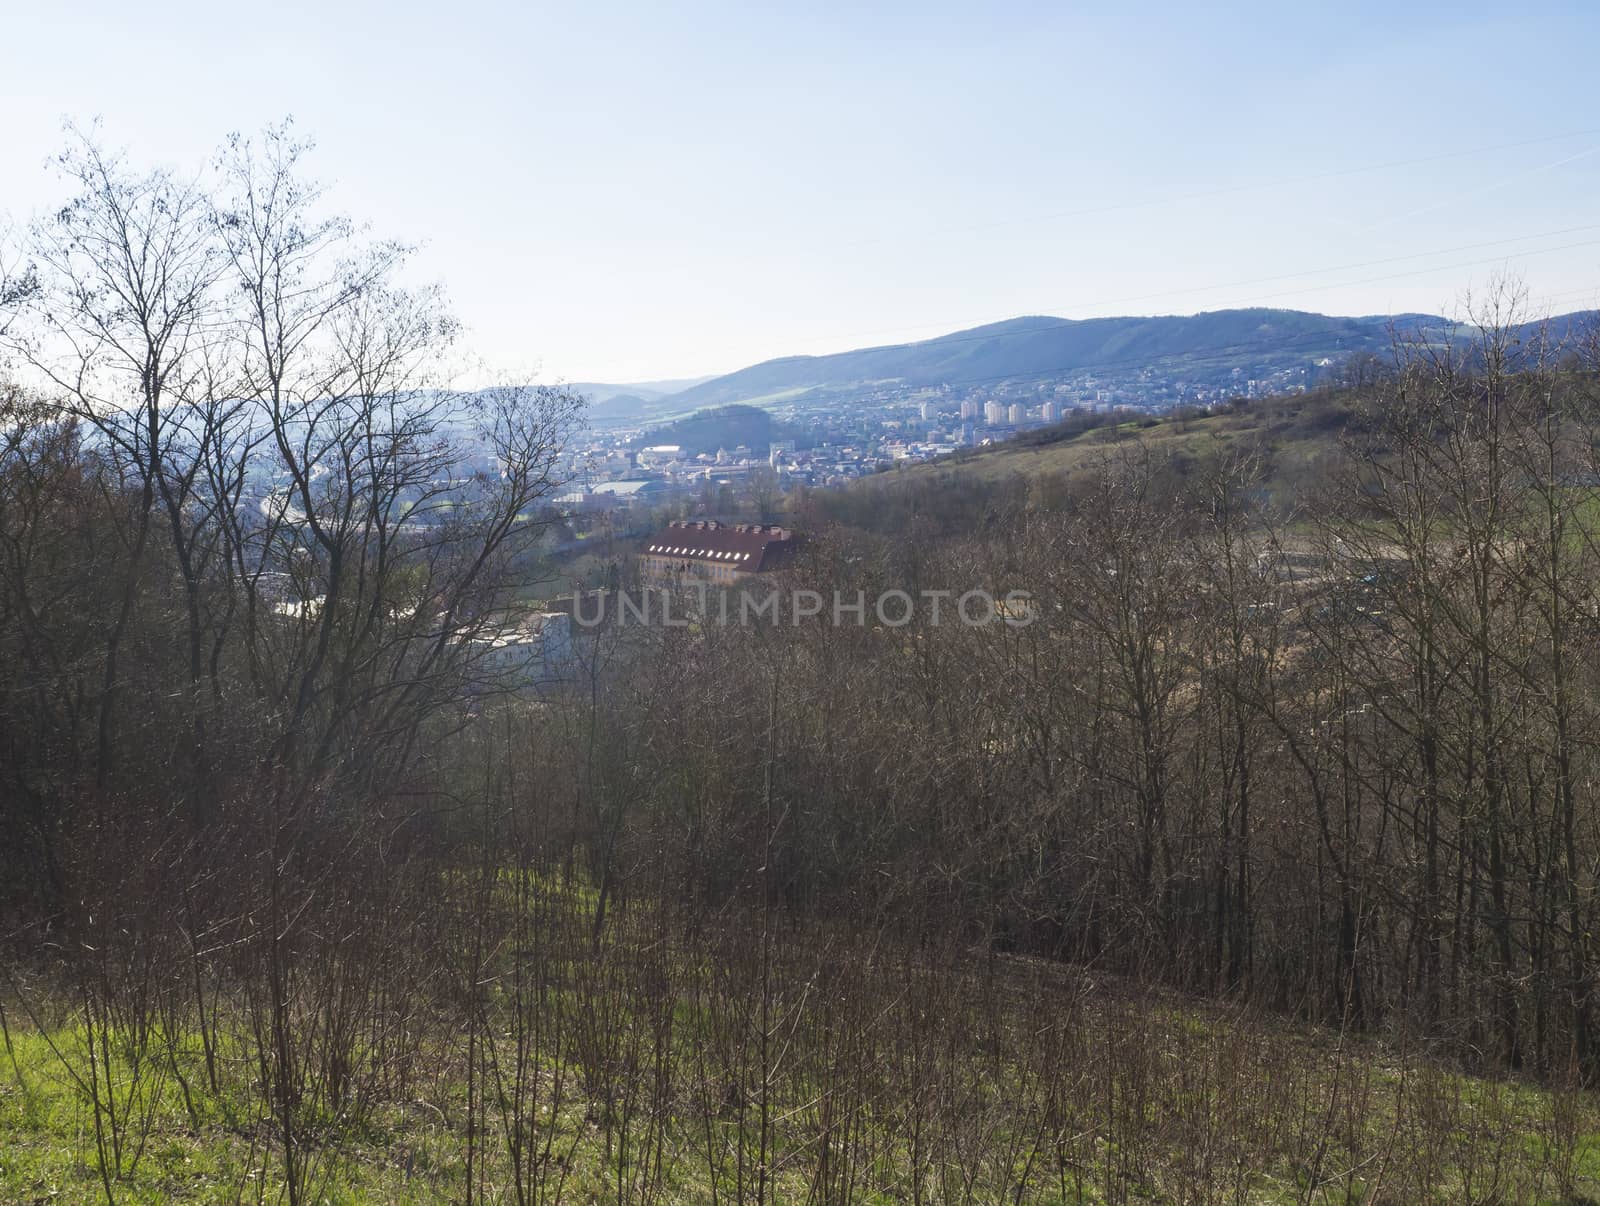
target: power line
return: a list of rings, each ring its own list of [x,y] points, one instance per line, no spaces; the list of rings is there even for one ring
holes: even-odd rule
[[[1303,347],[1326,346],[1331,339],[1336,343],[1341,338],[1337,332],[1314,332],[1265,345],[1260,341],[1251,341],[1213,347],[1203,352],[1179,352],[1137,356],[1126,359],[1069,364],[1022,372],[1010,372],[977,377],[943,379],[925,383],[929,385],[967,386],[1048,377],[1064,373],[1093,373],[1122,368],[1155,366],[1168,361],[1180,361],[1197,365],[1231,358],[1235,353],[1256,352],[1269,356]],[[1504,262],[1511,257],[1495,257],[1491,259],[1435,266],[1408,272],[1280,292],[1277,296],[1351,285],[1378,283],[1387,280]],[[989,341],[1016,335],[1032,335],[1096,320],[1062,320],[1035,325],[1014,331],[954,335],[921,342],[936,342],[942,345]],[[1501,245],[1527,238],[1539,238],[1600,228],[1600,223],[1557,231],[1467,245],[1457,249]],[[1516,255],[1529,256],[1600,245],[1600,239],[1527,250]],[[1540,300],[1546,304],[1565,297],[1600,295],[1600,287],[1544,295]],[[1450,249],[1369,262],[1372,263],[1396,262],[1428,255],[1443,254]],[[886,345],[877,349],[856,349],[831,355],[848,355],[855,351],[891,350],[913,346],[914,344]],[[1241,302],[1221,309],[1252,308]],[[826,382],[804,387],[808,390],[826,387]],[[1447,325],[1457,325],[1445,318]]]
[[[1600,229],[1597,223],[1496,240],[1489,240],[1411,254],[1250,279],[1228,283],[1114,298],[1099,302],[1081,303],[1076,309],[1097,308],[1160,297],[1203,292],[1326,274],[1418,259]],[[1533,248],[1501,257],[1428,267],[1410,271],[1261,294],[1227,303],[1217,309],[1250,308],[1255,301],[1349,286],[1355,286],[1498,262],[1508,259],[1552,253],[1600,244],[1600,240],[1588,240],[1543,248]],[[963,332],[871,348],[860,348],[816,355],[817,359],[866,351],[890,350],[930,343],[949,345],[1034,335],[1044,331],[1063,329],[1094,321],[1115,321],[1109,318],[1057,319],[1015,330]],[[795,359],[800,357],[780,357],[776,360]],[[829,338],[851,338],[847,335]]]
[[[1417,165],[1600,134],[1600,126],[1498,144],[1482,144],[1474,147],[1288,178],[1270,182],[1229,187],[1167,198],[1130,202],[1065,211],[1036,220],[1098,214],[1125,209],[1149,207],[1295,183],[1337,178],[1397,167]],[[1070,310],[1095,309],[1160,298],[1189,296],[1238,287],[1362,269],[1377,266],[1600,229],[1600,223],[1577,226],[1402,255],[1208,285],[1150,292],[1073,305]],[[982,322],[950,322],[842,333],[796,341],[804,344],[868,338],[893,332],[938,329],[957,333],[864,348],[857,347],[831,353],[815,353],[816,358],[906,346],[936,341],[949,344],[1023,336],[1094,319],[1067,319],[1023,329],[967,335],[958,334],[964,328],[993,325],[1005,319]],[[1437,266],[1354,281],[1339,282],[1281,291],[1225,304],[1218,309],[1246,308],[1252,301],[1382,282],[1500,261],[1498,259]],[[1548,248],[1531,249],[1506,258],[1523,257],[1595,245],[1591,240]],[[1556,165],[1599,151],[1599,147],[1557,161]],[[988,226],[1001,226],[1034,219],[996,221]],[[770,358],[776,360],[801,358],[791,356]],[[727,376],[743,370],[737,369],[719,376]]]
[[[1584,150],[1535,167],[1511,173],[1465,194],[1453,193],[1442,200],[1396,215],[1358,229],[1355,234],[1363,234],[1419,216],[1437,211],[1466,199],[1482,196],[1504,188],[1518,181],[1591,156],[1600,151],[1600,146],[1593,146]]]
[[[1258,352],[1264,357],[1302,348],[1326,347],[1330,339],[1336,343],[1341,337],[1337,332],[1310,332],[1266,345],[1256,340],[1212,347],[1203,352],[1179,352],[1136,356],[1125,359],[1075,363],[1022,372],[1009,372],[978,377],[948,378],[924,383],[928,385],[966,386],[1049,377],[1065,373],[1095,373],[1115,369],[1155,366],[1172,360],[1197,365],[1229,359],[1238,353]],[[1030,335],[1092,320],[1063,320],[1012,331],[952,336],[936,340],[942,345],[992,340],[1012,335]],[[1503,262],[1501,256],[1488,260],[1437,266],[1406,273],[1392,274],[1342,284],[1368,284],[1435,271],[1444,271]],[[1600,245],[1599,239],[1533,250],[1519,254],[1532,255]],[[1571,291],[1546,297],[1545,302],[1565,296],[1579,296],[1595,293],[1598,289]],[[1467,246],[1487,246],[1518,240],[1502,240]],[[1573,232],[1598,228],[1594,226],[1567,228]],[[818,383],[805,389],[826,388],[826,383]],[[913,345],[886,345],[885,350]],[[1308,289],[1287,291],[1293,293],[1312,291]],[[1227,309],[1247,308],[1238,304]],[[1548,237],[1549,233],[1527,237]],[[1315,287],[1332,289],[1340,285]],[[1395,257],[1401,260],[1414,257]]]
[[[1343,281],[1279,291],[1275,293],[1257,296],[1268,298],[1299,295],[1305,293],[1383,282],[1388,280],[1403,279],[1435,272],[1482,266],[1486,264],[1499,263],[1516,258],[1524,258],[1600,245],[1600,240],[1586,240],[1551,247],[1535,248],[1513,253],[1503,257],[1430,266],[1425,268],[1351,281]]]
[[[935,237],[943,234],[964,233],[1021,225],[1041,224],[1060,220],[1176,204],[1360,175],[1402,167],[1417,166],[1600,134],[1600,127],[1572,131],[1496,144],[1480,144],[1466,148],[1327,171],[1279,178],[1163,197],[1103,204],[1030,217],[1010,218],[975,224],[937,228],[915,235],[922,238]],[[839,246],[847,248],[874,245],[885,241],[891,235],[883,235]]]
[[[1587,224],[1500,239],[1488,240],[1396,256],[1211,284],[1150,292],[1079,303],[1066,309],[1074,310],[1096,309],[1135,302],[1216,292],[1221,290],[1347,271],[1547,238],[1600,229],[1600,224]],[[802,343],[856,339],[895,332],[934,329],[959,332],[967,328],[990,325],[979,321],[941,323],[841,333],[798,341]],[[953,335],[939,335],[920,340],[910,340],[878,346],[895,347],[935,341],[957,342]],[[973,338],[1001,338],[1048,328],[1033,328],[1022,332],[998,332]],[[1287,291],[1264,296],[1283,296],[1291,292],[1306,292],[1325,287],[1317,286],[1301,290]],[[838,353],[815,353],[819,357],[872,349],[850,348]],[[1093,320],[1087,319],[1060,319],[1060,325]],[[1245,300],[1221,308],[1236,308],[1250,304]],[[1438,270],[1448,270],[1453,266],[1441,265]],[[1538,254],[1537,248],[1525,254]],[[1402,273],[1395,278],[1416,274]],[[1344,284],[1370,283],[1359,281]]]

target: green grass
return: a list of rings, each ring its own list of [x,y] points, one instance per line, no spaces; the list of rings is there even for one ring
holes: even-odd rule
[[[909,484],[955,473],[994,483],[1015,475],[1031,478],[1081,473],[1121,450],[1139,447],[1156,457],[1180,457],[1202,462],[1234,448],[1261,448],[1271,459],[1271,480],[1285,485],[1303,477],[1309,465],[1338,453],[1340,432],[1354,411],[1354,401],[1342,395],[1314,395],[1257,401],[1241,409],[1199,417],[1164,416],[1154,421],[1140,420],[1096,428],[1052,442],[1038,443],[1045,433],[906,467],[902,472],[863,479],[862,485],[901,482]]]
[[[385,1103],[358,1124],[338,1117],[325,1118],[313,1143],[312,1199],[321,1203],[459,1201],[466,1180],[465,1085],[451,1080],[411,1103]],[[112,1184],[116,1202],[157,1204],[174,1201],[279,1200],[284,1190],[273,1122],[240,1086],[219,1105],[204,1110],[198,1126],[184,1107],[181,1091],[169,1080],[162,1086],[142,1152]],[[0,1201],[103,1202],[105,1193],[97,1163],[93,1108],[40,1034],[13,1034],[17,1064],[0,1084]],[[559,1110],[554,1142],[558,1161],[567,1171],[564,1201],[585,1202],[614,1198],[619,1165],[615,1149],[607,1153],[594,1100],[577,1095]],[[710,1201],[710,1181],[693,1157],[691,1127],[685,1122],[677,1139],[678,1160],[669,1166],[665,1201]],[[504,1190],[510,1173],[493,1137],[477,1154],[481,1179]],[[779,1178],[779,1200],[804,1193],[804,1173],[794,1170]],[[50,1035],[55,1045],[68,1049],[81,1044],[81,1035],[63,1031]],[[198,1060],[187,1071],[199,1075]]]
[[[1069,967],[1041,960],[899,955],[822,929],[788,926],[773,958],[773,1202],[806,1201],[825,1151],[851,1140],[862,1153],[850,1201],[910,1202],[917,1177],[926,1201],[1009,1199],[1026,1178],[1025,1202],[1558,1202],[1557,1185],[1600,1199],[1600,1130],[1591,1096],[1465,1075],[1411,1051],[1100,977],[1094,987]],[[710,1202],[736,1200],[733,1162],[754,1159],[755,1092],[748,1058],[757,1010],[748,930],[736,920],[698,940],[680,937],[683,922],[638,903],[620,912],[597,945],[586,926],[595,898],[532,871],[502,871],[492,892],[502,917],[532,917],[531,940],[544,949],[539,1016],[566,1029],[538,1049],[533,1141],[551,1145],[544,1186],[562,1185],[562,1201]],[[111,1034],[111,1096],[124,1114],[148,1110],[148,1123],[126,1123],[116,1202],[282,1200],[282,1153],[244,1000],[223,1008],[214,1045],[219,1083],[212,1091],[198,1034],[150,1031],[141,1046],[132,1032]],[[405,1070],[390,1067],[365,1037],[350,1044],[354,1090],[340,1109],[308,1100],[298,1122],[311,1162],[308,1202],[427,1202],[461,1200],[468,1178],[466,1036],[450,990],[417,997]],[[45,1032],[7,1010],[12,1048],[0,1054],[0,1202],[104,1201],[93,1096],[86,1090],[90,1032],[66,1000],[43,994],[33,1003]],[[651,1067],[663,1052],[674,1068],[661,1112],[660,1173],[653,1199],[617,1192],[632,1175],[649,1120]],[[509,960],[474,975],[497,1057],[511,1059]],[[508,1199],[509,1165],[492,1099],[479,1117],[474,1180]],[[909,1117],[928,1123],[922,1162],[912,1159]],[[621,1117],[630,1100],[637,1108],[623,1157]],[[583,1025],[599,1026],[589,1052],[573,1037]],[[314,1006],[298,1019],[314,1030]],[[663,996],[637,986],[667,983]]]
[[[247,1071],[233,1055],[225,1077],[234,1087],[219,1100],[205,1097],[197,1119],[190,1115],[174,1076],[161,1075],[145,1150],[112,1188],[119,1203],[278,1199],[282,1189],[272,1125],[247,1092]],[[360,1121],[324,1118],[314,1149],[313,1200],[321,1202],[429,1202],[459,1199],[466,1175],[465,1088],[445,1077],[428,1084],[414,1102],[384,1103]],[[81,1050],[83,1034],[68,1027],[50,1035],[13,1031],[14,1059],[0,1082],[0,1200],[90,1202],[105,1197],[96,1163],[93,1108],[54,1053]],[[1543,1162],[1552,1139],[1534,1121],[1549,1111],[1548,1094],[1528,1086],[1444,1074],[1419,1079],[1413,1071],[1409,1085],[1421,1111],[1442,1098],[1461,1120],[1439,1132],[1444,1148],[1480,1148],[1499,1141],[1508,1166]],[[1183,1184],[1184,1160],[1152,1159],[1147,1143],[1093,1136],[1076,1146],[1084,1202],[1102,1202],[1108,1179],[1115,1196],[1134,1201],[1214,1200]],[[1171,1079],[1138,1105],[1140,1126],[1189,1146],[1214,1123],[1215,1091],[1185,1092],[1182,1064],[1216,1042],[1218,1021],[1169,1010]],[[1384,1103],[1356,1128],[1371,1150],[1353,1153],[1341,1138],[1323,1153],[1322,1179],[1370,1159],[1372,1173],[1346,1176],[1313,1197],[1317,1201],[1363,1201],[1381,1181],[1378,1154],[1397,1122],[1392,1107],[1399,1078],[1369,1050],[1351,1055],[1344,1071],[1353,1092],[1378,1087]],[[606,1152],[595,1101],[577,1092],[560,1110],[554,1142],[567,1173],[566,1201],[616,1200],[617,1151]],[[669,1143],[663,1201],[710,1201],[710,1184],[696,1134],[697,1120],[685,1115]],[[1248,1202],[1302,1201],[1312,1178],[1308,1161],[1249,1170],[1238,1179]],[[779,1179],[775,1201],[802,1200],[809,1183],[804,1129],[786,1126],[777,1136],[777,1164],[798,1156]],[[1577,1183],[1588,1195],[1600,1190],[1600,1134],[1580,1136],[1573,1156]],[[1466,1200],[1469,1187],[1442,1166],[1436,1201]],[[492,1146],[479,1154],[489,1185],[505,1185],[504,1157]],[[197,1044],[181,1044],[189,1078],[201,1076]],[[903,1192],[863,1192],[852,1200],[883,1203],[908,1200]],[[1004,1087],[998,1082],[980,1083],[978,1099],[998,1106]],[[997,1149],[1009,1134],[1001,1128],[987,1136]],[[1493,1199],[1558,1201],[1552,1190],[1536,1199],[1518,1196]],[[1029,1201],[1080,1200],[1044,1192]],[[1532,1185],[1507,1175],[1505,1188]],[[1419,1160],[1418,1150],[1400,1151],[1400,1159]],[[1026,1165],[1018,1156],[1011,1174],[1020,1177]],[[1327,1055],[1318,1040],[1308,1049]],[[679,1020],[693,1021],[684,1006]]]

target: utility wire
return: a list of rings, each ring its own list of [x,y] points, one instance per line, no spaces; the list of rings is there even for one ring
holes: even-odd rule
[[[1187,292],[1209,292],[1232,287],[1320,275],[1465,251],[1600,229],[1600,224],[1589,224],[1505,239],[1485,241],[1401,256],[1296,272],[1192,289],[1121,297],[1074,308],[1095,308]],[[1600,240],[1587,240],[1540,248],[1532,248],[1486,259],[1431,266],[1402,272],[1261,294],[1219,306],[1218,310],[1255,308],[1251,303],[1278,297],[1413,277],[1437,271],[1448,271],[1598,245]],[[828,358],[865,352],[886,351],[928,344],[944,346],[1036,335],[1043,332],[1097,322],[1123,321],[1110,316],[1079,319],[1057,318],[1013,330],[996,331],[972,330],[921,340],[807,356],[776,357],[775,361]]]
[[[1466,148],[1327,171],[1253,182],[1170,196],[1110,203],[1027,217],[1015,217],[974,224],[943,227],[917,233],[916,237],[936,237],[944,234],[963,233],[1021,225],[1039,224],[1079,217],[1150,208],[1354,176],[1403,167],[1416,166],[1600,134],[1600,128],[1588,128],[1496,144],[1479,144]],[[873,246],[905,232],[885,233],[841,247]]]
[[[1150,292],[1079,303],[1067,308],[1075,310],[1095,309],[1154,299],[1218,292],[1222,290],[1357,270],[1365,268],[1573,234],[1600,229],[1597,223],[1432,249],[1427,251],[1211,284]],[[983,322],[922,324],[916,327],[882,328],[817,337],[803,342],[846,340],[899,331],[925,329],[954,330],[953,334],[932,336],[922,340],[908,340],[879,346],[887,348],[934,342],[961,342],[964,330],[1007,320],[992,320],[989,324]],[[1279,292],[1261,296],[1274,297],[1335,287],[1376,282],[1422,274],[1410,271],[1363,281],[1342,282]],[[1025,331],[973,335],[972,339],[992,339],[1032,333],[1049,327],[1035,327]],[[1056,325],[1065,326],[1097,319],[1091,318],[1059,318]],[[849,348],[843,352],[814,354],[819,358],[876,348]],[[1248,307],[1251,299],[1245,299],[1217,309]],[[1456,265],[1440,265],[1421,272],[1451,270]],[[1531,249],[1514,255],[1540,254],[1545,249]],[[1548,250],[1565,250],[1573,244]],[[772,359],[801,358],[797,356]]]

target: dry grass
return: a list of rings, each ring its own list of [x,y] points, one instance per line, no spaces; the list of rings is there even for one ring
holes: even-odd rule
[[[1576,1202],[1600,1192],[1600,1138],[1590,1095],[1457,1075],[1401,1041],[1354,1040],[1043,961],[918,948],[747,914],[700,924],[670,908],[633,905],[595,946],[587,938],[592,897],[512,878],[480,918],[494,935],[490,964],[468,970],[476,990],[417,996],[405,1054],[352,1041],[345,1103],[309,1091],[297,1126],[306,1201],[929,1202]],[[80,1010],[36,984],[31,1013],[46,1029],[15,1022],[0,1094],[0,1196],[9,1201],[89,1201],[108,1197],[96,1157],[95,1112],[113,1101],[124,1109],[122,1175],[108,1178],[116,1202],[282,1200],[281,1148],[242,1001],[223,1011],[218,1092],[207,1090],[200,1043],[191,1031],[156,1028],[135,1077],[125,1034],[110,1034],[111,1072],[96,1090],[85,1088],[90,1036]],[[376,1001],[347,990],[357,1034],[372,1034]],[[302,1037],[327,1032],[336,1015],[311,1007],[295,1014]]]

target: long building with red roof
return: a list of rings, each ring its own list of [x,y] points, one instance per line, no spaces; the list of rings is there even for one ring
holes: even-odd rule
[[[714,520],[675,520],[650,540],[640,554],[640,577],[646,584],[663,586],[698,581],[724,585],[749,576],[769,573],[787,563],[799,545],[796,535],[789,529],[774,525],[752,524],[727,524]]]

